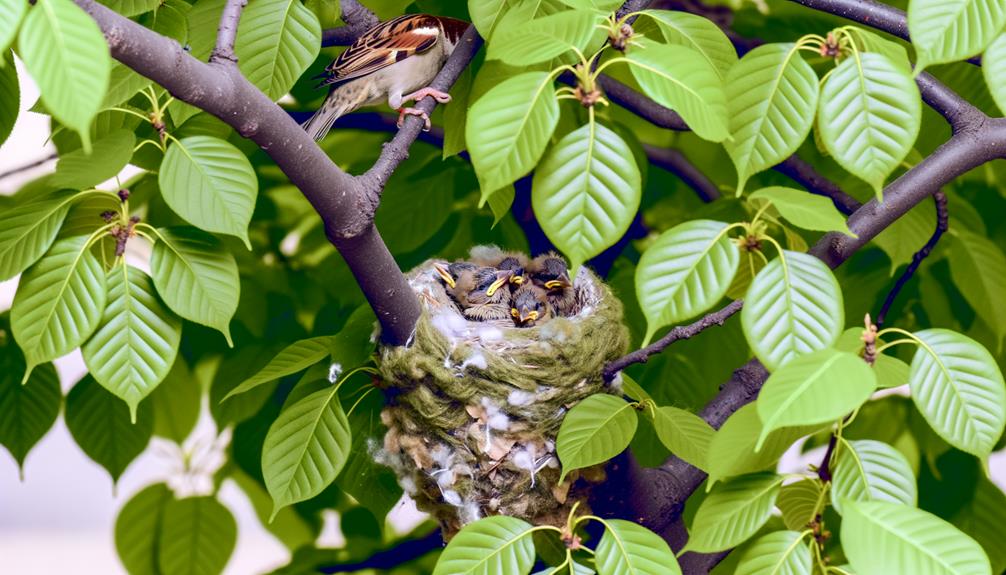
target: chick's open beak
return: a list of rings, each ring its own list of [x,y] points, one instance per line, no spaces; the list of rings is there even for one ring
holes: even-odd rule
[[[434,267],[437,272],[449,287],[454,288],[456,284],[447,267],[440,264],[434,264]]]
[[[497,273],[497,278],[490,286],[486,292],[487,295],[491,297],[503,286],[509,282],[513,276],[513,271],[502,271]]]
[[[535,310],[529,310],[525,307],[522,307],[519,313],[519,320],[521,324],[527,323],[529,321],[536,321],[539,316],[538,312]]]

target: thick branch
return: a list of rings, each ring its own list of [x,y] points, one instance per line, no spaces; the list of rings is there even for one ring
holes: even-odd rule
[[[240,19],[248,0],[228,0],[223,9],[220,20],[215,47],[210,58],[210,62],[237,62],[237,56],[234,50]]]
[[[157,82],[178,99],[200,108],[221,119],[267,152],[295,186],[303,193],[323,220],[328,237],[340,252],[357,279],[381,323],[383,341],[393,345],[404,344],[411,335],[420,312],[417,298],[411,297],[411,289],[373,225],[370,197],[373,193],[359,180],[340,170],[287,113],[246,80],[234,66],[200,62],[187,53],[179,44],[131,21],[92,0],[73,0],[94,18],[104,33],[114,58],[141,74]]]
[[[650,163],[672,173],[693,189],[702,201],[708,203],[720,198],[721,194],[717,186],[680,151],[672,148],[661,148],[647,144],[643,145]]]
[[[699,320],[687,326],[678,326],[673,328],[663,337],[657,341],[645,347],[632,352],[607,364],[604,368],[602,373],[605,381],[610,382],[620,371],[633,364],[647,362],[650,356],[659,353],[676,341],[693,337],[713,326],[722,326],[728,318],[740,311],[743,304],[742,300],[736,300],[715,312],[708,314]]]
[[[914,254],[910,263],[887,295],[876,320],[876,327],[881,328],[892,305],[898,295],[917,270],[925,258],[929,256],[942,236],[947,230],[949,225],[948,202],[945,193],[941,190],[933,194],[936,208],[936,226],[933,234],[922,248]]]

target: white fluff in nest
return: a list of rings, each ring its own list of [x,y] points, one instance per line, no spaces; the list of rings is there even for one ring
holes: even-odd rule
[[[509,404],[520,407],[529,405],[534,401],[535,397],[533,393],[519,389],[515,389],[510,392],[507,400]]]
[[[484,355],[479,352],[475,352],[463,361],[459,369],[463,371],[469,367],[469,366],[484,370],[488,369],[488,364]]]

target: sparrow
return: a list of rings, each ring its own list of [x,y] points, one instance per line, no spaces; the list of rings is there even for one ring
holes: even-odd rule
[[[490,266],[477,266],[460,262],[452,265],[456,267],[433,264],[436,270],[447,286],[447,292],[458,304],[464,314],[468,319],[480,321],[508,319],[511,296],[509,289],[504,289],[513,275],[513,271],[502,271]]]
[[[533,283],[525,283],[513,293],[510,315],[516,327],[531,327],[544,322],[551,318],[552,312],[548,300],[547,291]]]
[[[319,86],[330,86],[330,92],[321,108],[301,126],[316,140],[321,141],[338,118],[363,106],[379,104],[386,99],[390,107],[399,112],[399,128],[407,115],[421,116],[425,121],[425,129],[429,130],[431,126],[427,113],[410,107],[403,107],[404,102],[417,101],[428,96],[435,98],[440,104],[450,102],[449,94],[428,87],[456,46],[469,24],[463,20],[422,14],[409,14],[378,24],[365,32],[314,79],[323,79]]]
[[[499,270],[512,271],[513,275],[510,280],[510,286],[512,290],[516,289],[526,281],[526,271],[530,265],[528,258],[522,254],[516,253],[508,253],[496,266]]]
[[[534,259],[531,263],[531,271],[530,276],[533,284],[546,291],[548,303],[555,314],[561,316],[571,315],[575,304],[575,291],[572,285],[565,260],[555,252],[549,252]]]

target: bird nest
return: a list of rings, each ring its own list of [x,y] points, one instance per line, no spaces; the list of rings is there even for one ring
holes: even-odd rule
[[[603,282],[585,268],[579,270],[573,283],[575,302],[566,317],[555,317],[531,328],[517,328],[513,322],[480,322],[467,320],[447,292],[433,265],[443,263],[431,259],[409,273],[409,283],[420,299],[423,311],[410,346],[382,348],[379,371],[388,387],[389,405],[381,414],[388,431],[376,459],[394,469],[402,486],[422,509],[437,517],[449,537],[466,524],[487,515],[504,514],[534,522],[561,525],[571,504],[583,498],[589,485],[605,478],[601,466],[570,473],[561,485],[555,439],[565,414],[574,404],[593,394],[614,391],[602,381],[601,372],[605,363],[625,352],[629,335],[622,322],[622,305]],[[495,248],[475,248],[481,258]]]

